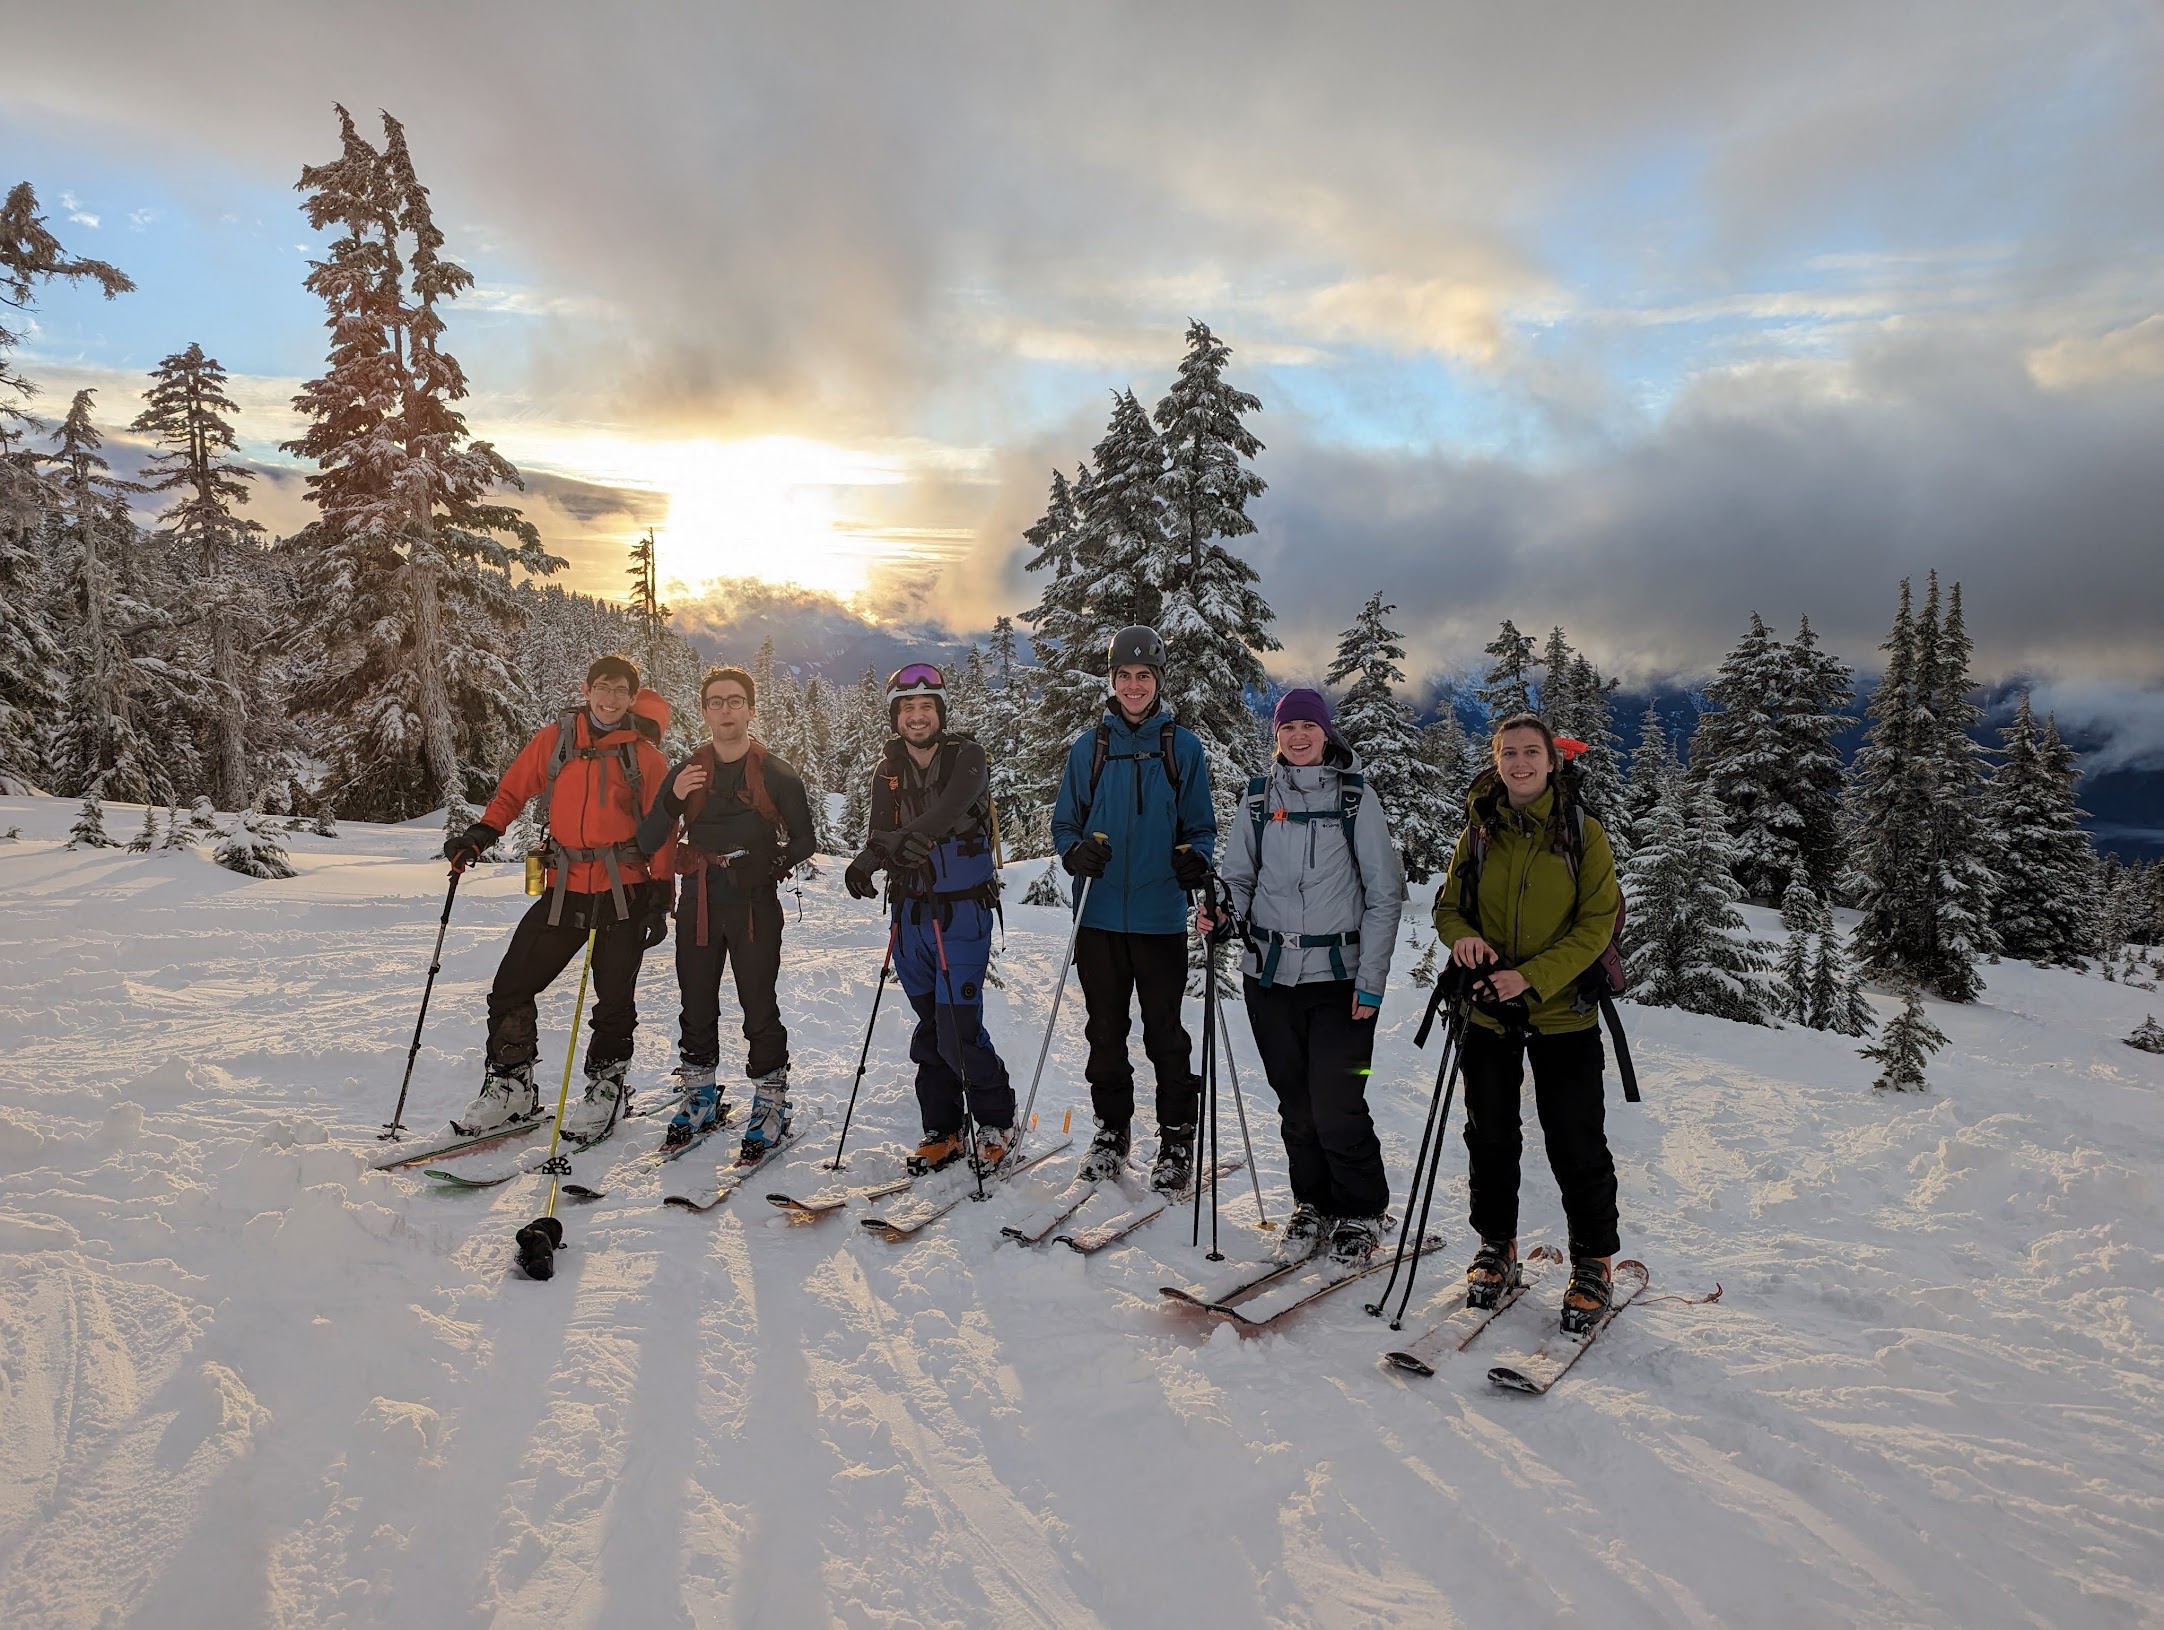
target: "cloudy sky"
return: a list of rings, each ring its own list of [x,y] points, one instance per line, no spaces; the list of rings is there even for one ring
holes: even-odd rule
[[[1101,429],[1112,388],[1162,393],[1192,316],[1234,345],[1234,378],[1265,399],[1258,561],[1296,672],[1378,587],[1396,600],[1422,666],[1462,664],[1505,614],[1536,631],[1560,621],[1610,668],[1641,679],[1705,669],[1757,610],[1779,625],[1806,611],[1838,652],[1871,666],[1899,576],[1933,567],[1964,582],[1985,668],[2048,679],[2070,707],[2143,709],[2164,668],[2164,11],[2149,3],[1836,5],[1136,4],[460,5],[231,0],[211,9],[78,1],[0,22],[0,181],[31,179],[69,247],[121,263],[141,291],[109,305],[77,292],[49,296],[29,348],[48,393],[91,382],[117,421],[147,364],[195,339],[239,374],[251,449],[270,459],[293,383],[321,366],[320,314],[299,285],[315,243],[296,212],[297,169],[336,151],[332,101],[401,117],[456,254],[481,280],[452,315],[451,341],[477,385],[471,418],[534,476],[529,508],[587,586],[614,590],[622,540],[656,523],[670,576],[790,578],[970,629],[1030,601],[1016,537]],[[268,482],[264,518],[292,525],[298,488]]]

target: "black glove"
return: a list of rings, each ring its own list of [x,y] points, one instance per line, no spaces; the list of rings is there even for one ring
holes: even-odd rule
[[[444,859],[461,868],[475,862],[499,841],[502,835],[500,831],[484,822],[476,821],[461,835],[446,840],[443,849]]]
[[[845,885],[852,898],[869,899],[876,897],[879,889],[874,877],[878,864],[870,850],[866,850],[853,860],[845,871]]]
[[[657,946],[668,936],[675,892],[673,879],[657,879],[650,883],[646,911],[642,921],[642,947],[649,950]]]
[[[1102,835],[1092,834],[1070,847],[1062,858],[1063,867],[1073,876],[1092,879],[1102,878],[1106,872],[1112,852],[1109,844]]]
[[[906,831],[898,834],[893,846],[893,852],[896,863],[904,868],[913,869],[921,866],[927,861],[934,846],[933,840],[920,832]]]
[[[1173,850],[1172,869],[1176,880],[1182,890],[1191,893],[1203,889],[1211,874],[1211,864],[1205,856],[1191,847],[1180,847]]]

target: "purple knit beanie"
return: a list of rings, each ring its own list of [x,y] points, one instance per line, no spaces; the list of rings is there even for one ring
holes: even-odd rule
[[[1320,726],[1326,733],[1333,734],[1333,714],[1327,699],[1314,689],[1298,688],[1286,692],[1277,703],[1273,716],[1273,730],[1293,721],[1308,721]]]

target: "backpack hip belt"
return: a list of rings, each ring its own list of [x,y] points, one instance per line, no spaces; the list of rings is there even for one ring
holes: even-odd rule
[[[598,862],[603,866],[609,881],[609,890],[621,921],[628,922],[631,918],[621,867],[625,862],[644,867],[647,857],[634,841],[593,848],[570,848],[549,837],[546,847],[550,863],[556,872],[547,924],[558,927],[567,890],[570,864],[576,862]]]
[[[1332,934],[1288,934],[1249,924],[1247,930],[1250,942],[1262,958],[1257,978],[1263,988],[1272,987],[1284,949],[1289,946],[1297,949],[1328,948],[1334,979],[1344,981],[1351,978],[1345,967],[1343,950],[1361,944],[1361,933],[1358,929]]]
[[[680,841],[677,847],[677,866],[681,874],[694,880],[690,886],[696,898],[695,944],[702,948],[709,945],[709,908],[705,875],[708,870],[733,870],[733,860],[692,844],[687,840]]]

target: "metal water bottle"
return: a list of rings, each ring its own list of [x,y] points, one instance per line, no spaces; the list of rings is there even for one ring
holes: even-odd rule
[[[540,896],[546,889],[546,863],[544,853],[537,849],[527,853],[524,860],[525,876],[525,893],[530,896]]]

